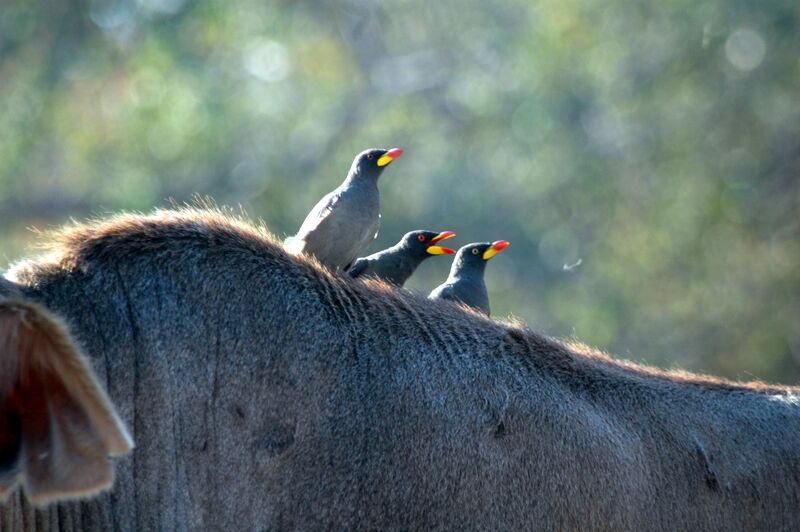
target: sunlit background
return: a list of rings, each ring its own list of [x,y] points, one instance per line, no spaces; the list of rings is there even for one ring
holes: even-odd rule
[[[473,241],[507,239],[513,244],[486,269],[495,317],[515,315],[545,334],[574,338],[632,360],[744,378],[797,384],[800,374],[800,8],[798,0],[574,0],[245,1],[215,0],[3,0],[0,4],[0,268],[33,251],[30,226],[41,228],[124,209],[145,210],[205,194],[264,219],[279,236],[293,233],[316,200],[341,182],[355,153],[367,147],[402,147],[406,152],[381,177],[383,226],[372,252],[387,246],[411,229],[455,230],[455,246]],[[409,287],[425,293],[446,278],[450,259],[435,257],[424,264]]]

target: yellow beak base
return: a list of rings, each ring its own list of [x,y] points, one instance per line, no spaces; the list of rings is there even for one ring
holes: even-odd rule
[[[427,253],[432,255],[455,254],[453,249],[440,246],[434,246],[428,246],[426,249]]]
[[[399,148],[392,148],[379,158],[376,163],[378,167],[382,167],[387,165],[400,156],[403,152],[403,150]]]
[[[493,248],[489,248],[484,252],[483,257],[484,260],[488,260],[490,259],[499,253],[498,251]]]

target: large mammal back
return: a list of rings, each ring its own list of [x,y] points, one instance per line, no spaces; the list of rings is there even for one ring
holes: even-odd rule
[[[138,443],[132,459],[121,461],[114,491],[90,502],[67,504],[38,513],[40,522],[78,523],[82,529],[374,528],[709,529],[797,529],[800,498],[800,409],[791,390],[665,374],[576,350],[517,327],[496,323],[445,302],[431,302],[374,281],[355,281],[324,270],[312,261],[286,255],[270,237],[245,223],[211,212],[186,211],[127,217],[67,231],[58,238],[50,259],[18,266],[12,275],[25,295],[64,316]],[[20,497],[0,510],[3,520],[26,519]]]
[[[18,289],[15,285],[4,278],[0,275],[0,299],[6,299],[14,297],[19,295]]]

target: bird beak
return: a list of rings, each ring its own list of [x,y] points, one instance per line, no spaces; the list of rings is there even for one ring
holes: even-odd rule
[[[393,148],[380,157],[377,162],[377,164],[380,168],[389,164],[395,159],[401,156],[403,152],[403,150],[399,148]]]
[[[456,236],[456,233],[452,231],[443,231],[431,239],[430,242],[431,245],[435,244],[439,242]]]
[[[434,245],[437,243],[452,237],[456,236],[456,233],[452,231],[445,231],[440,233],[434,237],[430,240],[430,244],[427,248],[427,253],[433,255],[450,254],[454,254],[455,250],[445,247]]]
[[[439,246],[429,246],[426,250],[428,254],[434,255],[449,254],[454,254],[455,250],[451,248]]]
[[[495,242],[484,252],[483,257],[484,260],[488,260],[504,250],[510,245],[510,242],[504,240],[500,240]]]

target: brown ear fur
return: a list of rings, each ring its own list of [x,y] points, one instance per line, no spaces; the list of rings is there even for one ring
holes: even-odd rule
[[[43,505],[57,500],[91,495],[112,486],[113,470],[108,456],[129,453],[133,445],[131,438],[105,393],[99,386],[89,365],[60,320],[40,306],[20,300],[0,300],[0,503],[20,482],[32,504]]]

